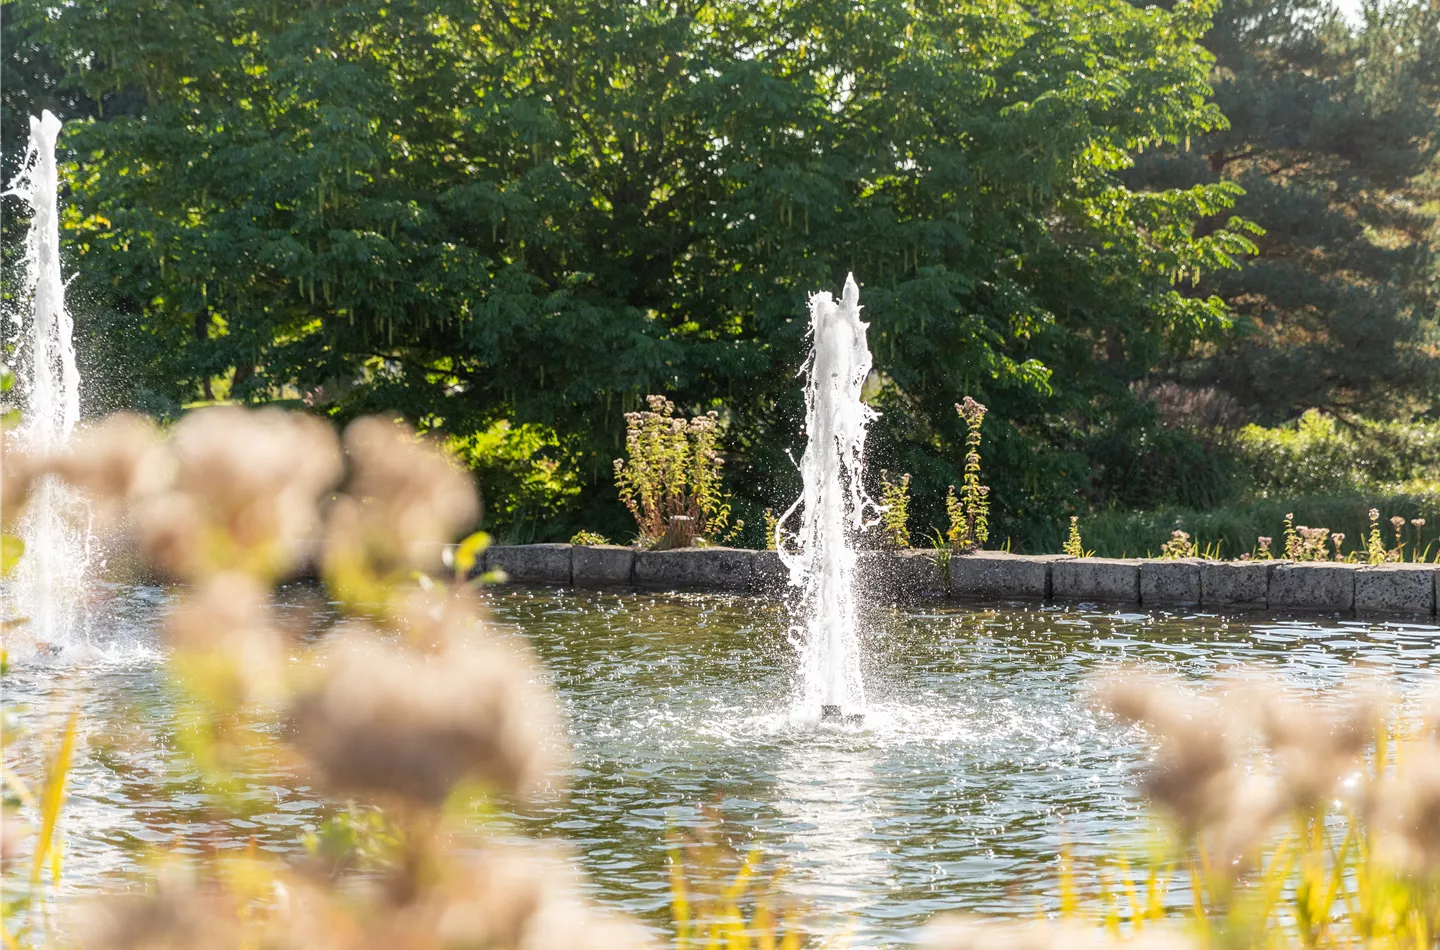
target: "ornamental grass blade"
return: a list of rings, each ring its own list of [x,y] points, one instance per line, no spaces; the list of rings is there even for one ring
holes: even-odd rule
[[[63,802],[77,732],[78,710],[73,710],[70,715],[59,746],[47,772],[46,782],[41,801],[41,822],[30,877],[30,885],[32,889],[37,886],[54,841],[54,836]]]

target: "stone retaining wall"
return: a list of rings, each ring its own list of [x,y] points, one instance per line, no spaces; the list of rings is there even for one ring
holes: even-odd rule
[[[1383,613],[1435,615],[1440,566],[1427,564],[1366,565],[1275,561],[1234,561],[1073,558],[1057,555],[1022,556],[993,551],[948,558],[936,551],[908,550],[892,552],[863,552],[860,557],[861,583],[869,595],[891,600],[935,598],[1050,601],[1148,607],[1192,607],[1352,614]],[[610,546],[540,544],[491,547],[478,570],[502,569],[513,582],[582,587],[626,587],[675,590],[723,590],[780,593],[788,577],[775,552],[716,547],[657,552]]]

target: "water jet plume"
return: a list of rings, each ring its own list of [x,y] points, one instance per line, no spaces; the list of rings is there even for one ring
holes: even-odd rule
[[[828,292],[814,294],[809,301],[811,348],[804,367],[807,445],[801,461],[803,493],[776,523],[776,547],[798,593],[789,638],[802,653],[800,713],[830,721],[863,714],[865,696],[860,662],[855,588],[856,544],[869,514],[878,516],[878,508],[862,487],[867,428],[877,414],[861,401],[862,390],[873,366],[864,323],[860,319],[859,289],[852,274],[848,276],[839,302]],[[786,527],[799,512],[799,525],[793,532]]]
[[[55,148],[63,123],[48,110],[30,120],[30,137],[19,174],[12,180],[8,194],[19,198],[29,209],[29,222],[16,305],[6,311],[7,341],[15,342],[16,393],[22,418],[19,427],[9,436],[30,459],[43,459],[63,449],[79,419],[80,378],[73,345],[73,321],[66,305],[59,246],[58,177]],[[37,642],[56,644],[77,626],[87,557],[83,513],[72,493],[55,478],[41,474],[28,485],[28,503],[19,527],[27,551],[20,565],[19,598]],[[21,485],[12,479],[4,494],[20,496]]]

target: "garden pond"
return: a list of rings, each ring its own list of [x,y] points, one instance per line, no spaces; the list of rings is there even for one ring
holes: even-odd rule
[[[1119,662],[1147,660],[1199,679],[1237,662],[1273,661],[1298,689],[1320,689],[1360,662],[1388,669],[1405,681],[1423,677],[1440,654],[1440,627],[1412,623],[1117,612],[1087,607],[934,605],[871,611],[863,624],[869,711],[862,728],[801,726],[789,717],[795,666],[782,603],[744,595],[592,592],[511,587],[488,592],[492,620],[502,635],[524,638],[539,656],[563,707],[571,753],[564,774],[529,808],[476,822],[475,835],[541,834],[568,842],[600,900],[662,925],[670,894],[667,852],[677,837],[722,839],[740,850],[755,848],[788,869],[786,887],[865,946],[897,941],[936,912],[958,909],[1005,914],[1031,914],[1058,898],[1057,854],[1064,845],[1081,859],[1147,840],[1155,825],[1136,795],[1137,780],[1151,749],[1139,731],[1118,726],[1086,702],[1088,678]],[[242,819],[223,814],[202,782],[174,770],[184,716],[165,680],[156,628],[169,598],[160,588],[95,587],[86,620],[92,647],[15,663],[5,680],[6,706],[21,725],[43,734],[78,708],[82,735],[64,819],[65,869],[62,893],[92,890],[136,869],[143,853],[160,848],[246,848],[299,854],[302,836],[336,809],[280,765],[263,772],[242,792],[249,804]],[[297,627],[320,629],[329,609],[312,587],[294,586],[280,596]]]

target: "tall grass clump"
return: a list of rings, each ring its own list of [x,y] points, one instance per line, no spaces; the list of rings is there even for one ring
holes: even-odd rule
[[[675,405],[663,396],[647,396],[649,410],[625,413],[627,458],[614,460],[615,479],[620,497],[636,521],[640,546],[656,549],[686,547],[697,541],[725,542],[743,528],[742,520],[730,525],[731,503],[721,490],[722,457],[720,452],[718,412],[713,411],[687,420],[675,415]]]
[[[1082,865],[1060,849],[1057,911],[1046,921],[1007,921],[948,914],[929,923],[918,942],[931,950],[1158,948],[1185,950],[1379,948],[1432,949],[1440,929],[1440,692],[1435,685],[1408,709],[1389,680],[1362,671],[1320,697],[1301,697],[1272,670],[1233,670],[1199,693],[1176,676],[1141,669],[1118,672],[1095,683],[1095,697],[1119,722],[1135,724],[1157,748],[1142,780],[1142,792],[1161,823],[1153,846],[1133,855],[1120,850]]]

